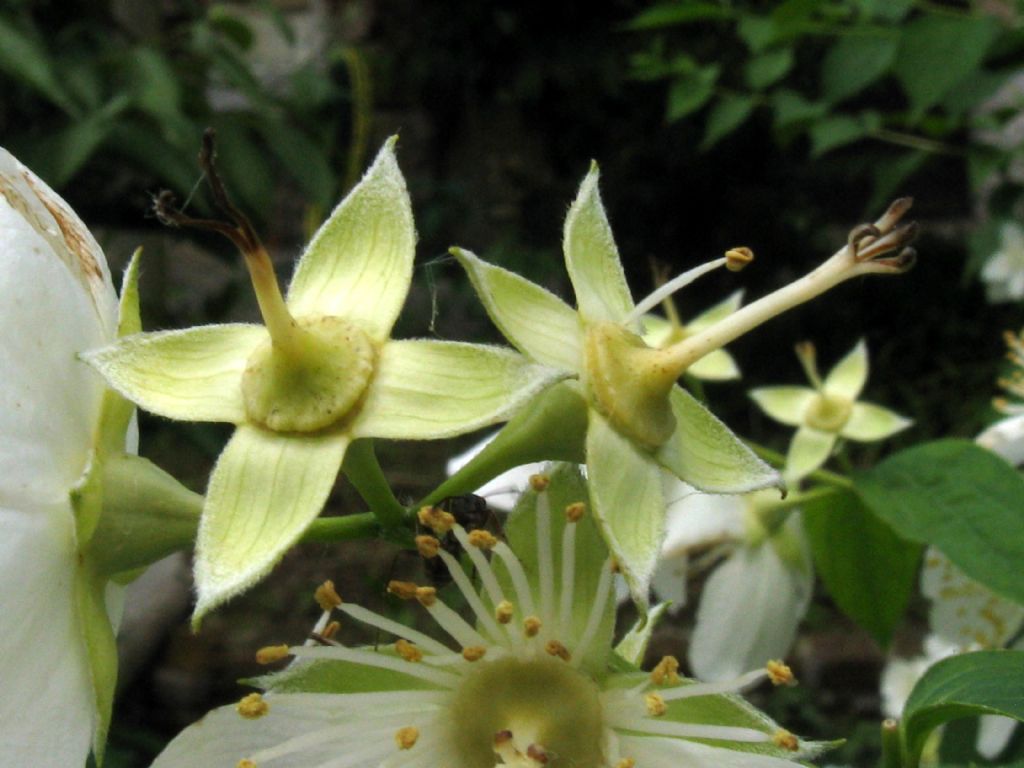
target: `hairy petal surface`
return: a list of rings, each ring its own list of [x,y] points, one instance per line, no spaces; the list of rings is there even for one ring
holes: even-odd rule
[[[251,353],[269,337],[264,326],[245,324],[201,326],[182,330],[134,335],[119,340],[114,344],[87,354],[82,357],[97,369],[114,389],[146,410],[170,418],[189,421],[214,421],[241,424],[247,419],[241,389],[242,376]]]
[[[912,425],[912,421],[886,408],[869,403],[858,402],[853,404],[849,419],[840,431],[840,435],[849,439],[860,441],[874,441],[884,439],[893,435]]]
[[[314,435],[278,434],[250,426],[240,426],[220,456],[211,476],[197,539],[195,573],[198,597],[193,620],[198,621],[205,613],[262,579],[321,511],[333,485],[351,437],[342,433]]]
[[[785,479],[793,484],[824,464],[828,458],[837,439],[837,434],[830,432],[825,432],[811,427],[801,426],[794,435],[788,450],[785,467]]]
[[[298,264],[288,292],[287,305],[295,316],[322,315],[338,316],[351,321],[379,343],[386,340],[405,300],[411,280],[416,238],[410,199],[394,153],[395,137],[385,144],[361,181],[338,206],[316,234]]]

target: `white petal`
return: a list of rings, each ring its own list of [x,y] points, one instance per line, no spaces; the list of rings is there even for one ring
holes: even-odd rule
[[[1006,747],[1017,725],[1017,721],[1011,718],[997,715],[982,715],[979,719],[976,747],[979,754],[990,760],[994,760]]]
[[[742,537],[744,532],[743,513],[745,506],[742,496],[726,494],[709,494],[698,491],[684,482],[672,478],[666,485],[665,496],[667,502],[666,535],[662,548],[662,556],[682,552],[691,548]]]
[[[880,682],[880,690],[882,701],[882,711],[885,716],[891,718],[900,718],[903,708],[915,685],[927,669],[934,661],[925,655],[908,659],[892,659],[884,667]]]
[[[733,678],[749,670],[763,666],[768,660],[785,656],[793,641],[797,627],[806,610],[810,598],[813,578],[807,570],[786,565],[769,543],[754,547],[741,548],[716,569],[705,585],[697,615],[697,621],[689,652],[690,664],[698,678],[710,681]]]
[[[73,589],[75,553],[73,517],[69,501],[62,504],[19,509],[0,508],[0,585],[0,616],[4,616],[0,644],[0,675],[4,688],[0,703],[0,765],[64,768],[83,765],[90,749],[95,712],[85,647],[74,605]]]
[[[25,201],[11,203],[4,160],[10,157],[0,153],[0,296],[0,326],[5,330],[0,345],[0,368],[4,378],[0,401],[0,504],[19,506],[23,503],[60,501],[82,472],[97,424],[103,386],[101,378],[75,355],[108,342],[116,322],[116,301],[107,275],[100,283],[110,292],[98,311],[82,277],[69,267],[67,253],[59,254],[54,250],[63,240],[23,218]]]
[[[662,556],[657,563],[651,582],[652,589],[660,602],[671,602],[670,610],[674,613],[685,607],[687,600],[687,583],[688,555],[684,553],[668,556]],[[624,597],[628,597],[628,587],[626,593]]]
[[[986,428],[976,439],[977,443],[999,455],[1015,466],[1024,465],[1024,413],[1003,419]]]
[[[768,755],[722,748],[692,741],[662,737],[621,736],[619,742],[619,751],[622,756],[632,758],[638,766],[646,768],[696,768],[700,766],[714,766],[718,768],[795,768],[800,763]]]

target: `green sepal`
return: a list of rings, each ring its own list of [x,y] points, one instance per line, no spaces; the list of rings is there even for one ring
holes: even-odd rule
[[[654,605],[649,611],[647,621],[639,620],[631,627],[615,647],[615,654],[627,662],[638,667],[642,664],[648,645],[654,630],[671,606],[671,602],[664,602]]]
[[[496,437],[465,465],[416,505],[431,504],[448,497],[471,493],[494,477],[514,467],[538,461],[551,460],[584,463],[584,444],[587,427],[587,406],[577,382],[562,382],[547,389],[509,421],[498,433]]]
[[[74,586],[76,608],[88,659],[89,672],[96,712],[92,748],[96,764],[102,764],[111,717],[117,678],[117,651],[114,631],[111,625],[106,603],[106,589],[107,579],[93,570],[88,560],[80,560]]]

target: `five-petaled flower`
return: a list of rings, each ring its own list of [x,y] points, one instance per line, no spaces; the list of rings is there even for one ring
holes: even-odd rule
[[[432,587],[394,581],[390,588],[394,595],[419,602],[455,647],[356,605],[343,602],[331,587],[318,590],[318,601],[325,611],[308,644],[290,648],[270,647],[259,655],[266,661],[289,653],[297,659],[288,669],[260,680],[266,692],[245,697],[238,705],[218,709],[183,732],[156,761],[154,768],[201,765],[216,768],[299,766],[448,768],[626,768],[630,766],[713,765],[728,768],[791,768],[822,749],[787,732],[733,693],[768,679],[777,684],[793,683],[789,669],[776,661],[726,682],[704,684],[680,678],[676,660],[668,656],[646,675],[635,666],[650,636],[634,634],[612,651],[614,613],[611,559],[587,511],[587,490],[576,468],[564,464],[528,493],[505,527],[508,542],[454,525],[451,529],[472,560],[482,586],[476,587],[453,556],[438,549],[474,619],[471,624],[445,604]],[[397,638],[392,646],[348,647],[333,637],[335,612]],[[490,561],[480,547],[491,548]]]
[[[245,218],[231,206],[210,165],[207,171],[219,203],[239,225],[233,228],[205,221],[187,220],[228,234],[244,253],[266,325],[217,325],[132,336],[87,357],[112,386],[144,409],[173,419],[231,422],[237,427],[211,474],[197,542],[195,572],[198,596],[194,619],[260,580],[320,513],[351,442],[360,438],[431,439],[451,436],[507,419],[521,404],[563,374],[530,363],[509,350],[472,344],[426,340],[394,340],[389,337],[410,285],[416,240],[411,203],[389,139],[362,181],[344,199],[314,237],[298,263],[285,301],[278,287],[270,260]]]

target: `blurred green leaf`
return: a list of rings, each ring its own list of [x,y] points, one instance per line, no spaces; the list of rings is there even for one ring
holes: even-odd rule
[[[218,116],[213,124],[217,132],[217,151],[218,167],[224,178],[228,191],[248,212],[259,218],[264,218],[271,205],[276,185],[268,151],[262,142],[257,142],[248,128],[235,116],[226,114]]]
[[[917,765],[926,739],[935,728],[952,720],[985,714],[997,714],[1024,722],[1024,651],[991,650],[963,654],[944,659],[930,667],[914,688],[905,705],[900,726],[901,739],[904,749],[904,765],[912,768]]]
[[[761,90],[775,83],[789,72],[795,62],[792,48],[781,48],[764,53],[749,59],[744,66],[744,73],[747,84],[754,90]]]
[[[814,124],[809,131],[811,142],[811,155],[817,157],[829,151],[861,139],[869,133],[870,129],[869,123],[859,116],[855,117],[844,115],[837,115],[820,121]]]
[[[686,23],[716,19],[731,18],[734,14],[733,10],[717,3],[688,0],[677,0],[677,2],[660,3],[642,12],[631,20],[625,27],[632,30],[657,29]]]
[[[700,146],[701,150],[707,150],[723,138],[734,131],[749,117],[755,106],[755,101],[753,97],[744,95],[728,95],[720,98],[711,111],[707,123],[704,136]]]
[[[331,164],[323,148],[297,128],[283,121],[277,120],[260,120],[255,123],[255,128],[263,137],[268,147],[281,161],[286,170],[301,186],[314,204],[323,209],[330,210],[337,184],[336,180],[342,169],[331,168]]]
[[[778,33],[775,23],[771,17],[751,16],[742,16],[737,25],[737,33],[753,53],[757,53],[763,50],[776,41]]]
[[[829,593],[843,612],[871,634],[883,649],[887,646],[896,627],[902,618],[915,583],[921,546],[902,539],[888,526],[868,511],[853,492],[839,492],[802,505],[804,527],[811,545],[817,571]]]
[[[126,120],[113,127],[110,136],[109,145],[114,153],[152,172],[158,187],[170,187],[180,195],[187,195],[199,179],[199,171],[195,161],[194,151],[185,154],[154,131],[150,123],[139,120]],[[197,128],[195,134],[186,142],[198,148],[202,132]],[[192,202],[202,209],[202,197]]]
[[[827,112],[827,105],[819,102],[810,102],[797,92],[789,89],[781,89],[774,92],[771,97],[774,111],[774,123],[776,130],[781,131],[800,124],[816,120],[822,117]]]
[[[914,4],[914,0],[854,0],[855,4],[866,17],[894,22],[902,20],[910,11]]]
[[[666,117],[667,122],[673,122],[687,116],[701,107],[708,101],[713,93],[720,69],[717,65],[711,65],[677,77],[669,87]]]
[[[856,490],[871,511],[890,525],[901,536],[912,541],[934,545],[969,577],[1008,599],[1024,604],[1024,581],[1021,577],[1021,565],[1024,561],[1024,479],[1006,460],[967,440],[947,439],[920,444],[897,453],[856,478]]]
[[[5,19],[0,18],[0,70],[6,71],[10,76],[32,87],[44,97],[69,114],[76,114],[76,108],[69,98],[54,72],[50,55],[36,37],[18,28]]]
[[[927,152],[916,150],[902,153],[894,159],[876,164],[874,168],[874,186],[872,192],[872,197],[867,207],[870,211],[883,209],[894,198],[900,196],[900,188],[925,162],[930,157]]]
[[[169,117],[176,120],[180,115],[181,103],[181,91],[178,77],[170,63],[161,52],[149,47],[136,47],[125,57],[124,66],[128,89],[139,108],[157,119]]]
[[[949,17],[936,15],[920,17],[904,26],[899,50],[892,69],[906,92],[914,118],[918,119],[929,108],[935,105],[955,86],[980,66],[998,32],[997,22],[991,17]]]
[[[821,76],[821,94],[826,101],[835,104],[859,92],[877,80],[889,71],[899,48],[899,35],[850,34],[839,39],[829,50],[822,63]]]

